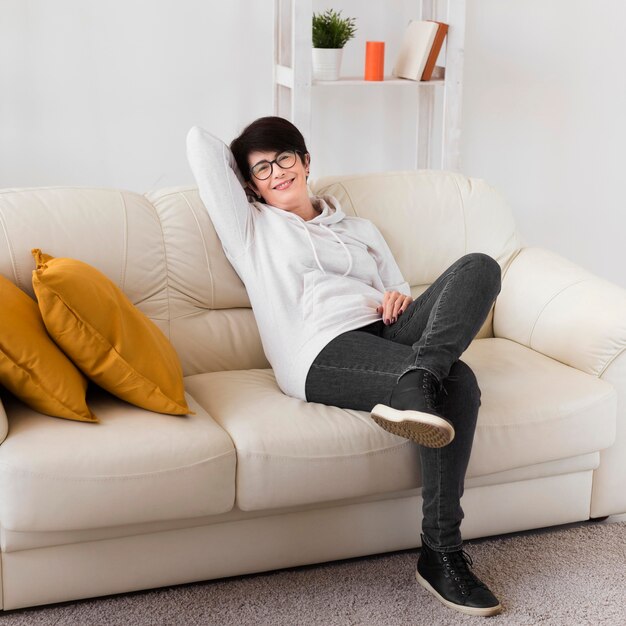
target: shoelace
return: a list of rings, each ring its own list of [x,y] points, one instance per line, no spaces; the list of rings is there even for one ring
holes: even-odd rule
[[[448,393],[444,385],[439,383],[433,375],[428,372],[423,376],[423,388],[427,396],[430,400],[433,406],[437,406],[440,402],[436,402],[436,396],[442,392],[448,395]]]
[[[462,595],[468,595],[471,589],[485,586],[472,572],[470,568],[474,565],[470,555],[463,550],[453,552],[444,554],[442,559],[445,567],[453,579],[458,585],[461,591]]]

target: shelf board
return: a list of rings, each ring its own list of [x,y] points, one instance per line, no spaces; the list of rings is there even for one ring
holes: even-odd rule
[[[414,87],[417,86],[429,86],[442,85],[446,82],[442,79],[426,81],[415,81],[407,79],[403,79],[390,76],[385,76],[383,81],[367,81],[359,77],[341,77],[337,80],[312,80],[312,86],[330,86],[337,86],[376,85],[401,85]]]

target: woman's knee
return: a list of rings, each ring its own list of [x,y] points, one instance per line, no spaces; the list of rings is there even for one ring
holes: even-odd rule
[[[501,269],[499,264],[494,258],[487,254],[478,252],[473,252],[463,256],[460,260],[467,264],[471,265],[475,268],[476,274],[484,280],[486,287],[493,291],[494,299],[501,289]]]

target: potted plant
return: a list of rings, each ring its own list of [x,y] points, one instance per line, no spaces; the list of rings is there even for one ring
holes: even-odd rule
[[[313,64],[313,78],[320,80],[338,80],[343,48],[348,41],[353,38],[356,31],[355,24],[356,18],[341,18],[341,11],[337,12],[329,9],[323,13],[317,14],[313,13],[312,24]]]

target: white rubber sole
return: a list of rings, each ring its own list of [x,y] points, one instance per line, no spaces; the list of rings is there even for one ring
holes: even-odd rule
[[[426,447],[438,448],[447,445],[454,439],[455,433],[453,426],[445,419],[423,412],[412,410],[399,410],[383,404],[378,404],[371,410],[371,417],[382,428],[392,433],[411,440]]]
[[[462,613],[474,616],[481,616],[486,617],[498,614],[502,611],[502,605],[500,604],[493,607],[484,608],[468,607],[452,603],[441,596],[419,573],[416,569],[416,577],[419,584],[432,594],[442,603],[446,606],[452,609]]]

